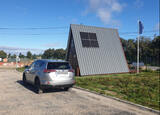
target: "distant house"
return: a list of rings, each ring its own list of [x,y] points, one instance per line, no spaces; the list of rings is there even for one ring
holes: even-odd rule
[[[80,25],[71,24],[70,29],[67,48],[66,60],[70,62],[77,75],[83,76],[88,75],[104,74],[119,73],[124,73],[129,72],[129,70],[128,66],[120,40],[117,29],[113,29],[97,27],[90,26]]]
[[[5,58],[4,57],[3,62],[7,63],[5,62],[8,62],[8,60],[9,59]]]

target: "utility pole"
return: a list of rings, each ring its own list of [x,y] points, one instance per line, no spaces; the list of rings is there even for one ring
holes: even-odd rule
[[[18,68],[18,63],[17,65],[18,57],[17,55],[16,58],[16,68]]]
[[[138,32],[137,45],[137,74],[139,74],[139,62],[140,58],[139,51],[139,44],[140,38],[140,34],[142,34],[144,28],[142,23],[139,19],[138,22]]]
[[[139,74],[139,43],[140,35],[138,31],[137,45],[137,74]]]
[[[19,56],[17,54],[16,59],[16,68],[18,68],[18,63],[20,60]]]

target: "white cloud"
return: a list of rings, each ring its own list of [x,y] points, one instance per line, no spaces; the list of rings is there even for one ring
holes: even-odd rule
[[[94,9],[98,7],[97,6],[99,5],[99,0],[89,0],[89,3],[90,7]]]
[[[144,4],[142,0],[135,0],[134,5],[136,8],[140,8],[143,7]]]
[[[123,6],[117,2],[114,2],[112,6],[112,10],[114,11],[121,12],[123,7]]]
[[[52,48],[59,47],[61,45],[58,43],[47,43],[49,44],[44,44],[43,46],[51,48],[52,46]]]
[[[96,16],[105,24],[112,25],[116,25],[120,22],[119,21],[113,18],[115,13],[121,13],[119,12],[123,11],[123,9],[126,4],[122,3],[121,3],[117,0],[88,0],[88,6],[87,10],[86,10],[82,13],[85,15],[91,12],[94,13],[96,13]]]
[[[27,55],[25,54],[29,51],[31,51],[32,54],[41,54],[45,51],[41,49],[37,49],[25,48],[16,47],[6,46],[0,46],[0,50],[2,50],[6,52],[7,54],[11,53],[9,54],[14,54],[19,55],[19,53],[21,53],[25,55]]]
[[[97,12],[98,17],[106,24],[108,24],[111,20],[111,12],[110,12],[105,9],[99,9]]]
[[[74,24],[78,22],[79,21],[75,18],[71,19],[71,22],[69,23]]]

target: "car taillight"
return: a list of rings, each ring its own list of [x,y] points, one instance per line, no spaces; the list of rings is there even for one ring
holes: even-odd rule
[[[70,69],[69,72],[74,72],[74,70],[72,69]]]
[[[44,72],[45,73],[56,72],[56,70],[52,69],[47,70],[49,69],[44,69],[43,73]]]

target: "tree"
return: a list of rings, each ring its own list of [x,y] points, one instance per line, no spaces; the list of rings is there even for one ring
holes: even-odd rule
[[[159,61],[160,55],[160,36],[155,37],[152,41],[151,45],[152,53],[153,61],[154,65],[156,65],[160,66],[160,59]]]
[[[11,58],[11,54],[9,52],[8,57],[9,58]]]
[[[130,39],[126,40],[122,38],[121,39],[122,44],[126,57],[128,62],[131,63],[134,61],[136,61],[136,44],[134,39]]]
[[[53,49],[49,49],[45,50],[42,56],[43,59],[53,59],[54,57],[54,50],[55,52],[54,47]]]
[[[152,52],[151,45],[151,39],[149,38],[141,37],[140,40],[140,60],[141,60],[146,63],[147,63],[146,60],[147,62],[146,58],[151,56]]]
[[[159,58],[160,52],[160,36],[157,36],[152,40],[149,38],[144,37],[140,37],[140,61],[145,63],[146,64],[154,65],[156,66],[160,66],[159,64],[160,64],[159,60],[160,56]],[[130,63],[138,61],[137,60],[137,40],[131,39],[126,40],[122,38],[121,39],[122,45],[124,49],[125,54],[128,62]]]
[[[7,54],[2,50],[0,50],[0,58],[4,59],[5,58],[7,57]]]
[[[51,49],[49,49],[45,50],[42,56],[43,59],[65,59],[66,50],[65,50],[61,48],[62,49],[55,49],[57,50]]]
[[[19,53],[19,58],[24,58],[25,56],[21,53]]]
[[[10,57],[12,58],[16,58],[16,54],[15,54]]]
[[[27,53],[27,58],[32,59],[32,54],[29,50]]]
[[[36,59],[37,57],[36,53],[35,55],[34,53],[32,56],[32,59]]]
[[[54,53],[54,58],[57,59],[63,59],[64,61],[66,52],[64,49],[56,49]]]

